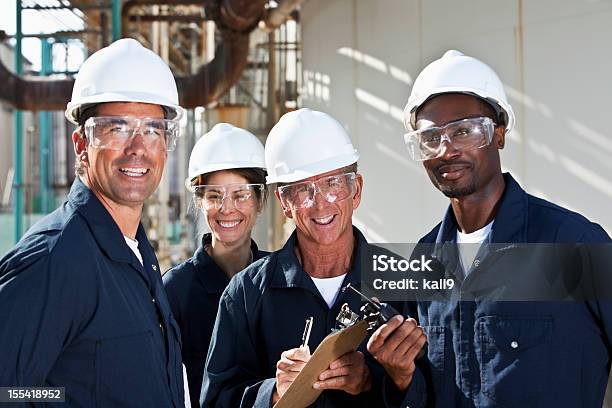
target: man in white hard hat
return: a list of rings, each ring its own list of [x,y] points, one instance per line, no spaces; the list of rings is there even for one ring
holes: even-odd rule
[[[161,179],[168,152],[174,148],[182,112],[173,75],[161,58],[132,39],[122,39],[95,53],[84,62],[77,76],[65,116],[78,126],[72,137],[77,158],[76,176],[66,203],[34,225],[0,263],[0,387],[62,387],[66,402],[75,406],[131,407],[135,406],[184,407],[182,372],[178,329],[172,317],[163,287],[157,260],[140,221],[144,201],[155,191]]]
[[[473,289],[494,274],[503,259],[529,258],[529,252],[519,252],[507,243],[519,244],[528,250],[542,243],[610,243],[610,238],[602,228],[581,215],[526,193],[509,173],[502,173],[499,152],[505,145],[505,138],[514,125],[514,113],[506,97],[501,80],[491,68],[479,60],[456,51],[448,51],[444,56],[428,65],[416,79],[405,110],[406,142],[413,159],[422,162],[433,185],[451,201],[442,221],[419,242],[440,244],[457,243],[457,294],[471,293],[473,298],[460,301],[418,302],[418,318],[428,337],[429,359],[428,393],[415,403],[414,397],[403,406],[475,407],[521,406],[562,407],[601,407],[609,371],[612,334],[612,308],[609,301],[587,299],[583,302],[527,301],[519,296],[508,301],[484,301]],[[504,279],[523,270],[517,263],[505,276],[495,275]],[[531,267],[533,280],[544,271]],[[476,250],[469,250],[466,244],[476,245]]]
[[[296,229],[282,249],[254,263],[233,278],[221,299],[213,336],[209,350],[201,396],[201,407],[270,407],[282,397],[310,357],[310,350],[314,350],[336,325],[336,317],[345,302],[353,310],[359,310],[361,299],[352,291],[341,292],[341,288],[349,283],[358,287],[361,283],[361,257],[368,248],[368,244],[360,231],[352,225],[352,213],[360,205],[363,181],[357,170],[358,154],[344,128],[327,114],[307,109],[301,109],[283,116],[270,132],[265,148],[268,184],[273,184],[285,215],[295,221]],[[314,384],[315,389],[323,390],[313,407],[374,407],[383,404],[381,385],[384,370],[361,345],[357,351],[348,353],[331,363]],[[424,336],[413,320],[406,324],[414,333],[415,353],[425,341]],[[305,319],[313,317],[312,331],[308,343],[301,347]]]

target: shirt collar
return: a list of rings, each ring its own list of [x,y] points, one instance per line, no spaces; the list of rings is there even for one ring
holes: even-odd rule
[[[310,290],[319,293],[309,275],[303,269],[296,256],[294,251],[297,240],[297,234],[295,230],[285,244],[278,252],[278,266],[271,281],[271,287],[281,288],[294,287],[298,287]],[[356,240],[356,244],[354,249],[353,260],[351,267],[344,280],[343,287],[349,282],[359,288],[361,283],[361,257],[368,243],[359,229],[353,226],[353,234]]]
[[[203,235],[201,242],[192,259],[196,270],[196,274],[201,284],[209,294],[221,294],[229,283],[230,279],[215,262],[205,249],[205,246],[212,244],[212,234],[208,233]],[[260,252],[254,240],[251,239],[251,250],[253,254],[253,262],[266,255],[266,253]]]
[[[89,225],[92,235],[104,253],[111,259],[118,262],[133,263],[134,260],[140,267],[140,264],[127,245],[120,229],[110,214],[90,189],[77,176],[74,181],[68,196],[69,203],[82,215],[85,222]],[[136,235],[136,239],[139,243],[139,249],[143,258],[143,262],[153,263],[157,264],[152,248],[146,237],[145,231],[140,223]]]
[[[528,202],[527,194],[509,173],[504,173],[505,189],[502,195],[500,205],[495,216],[495,221],[490,236],[490,243],[509,243],[507,242],[520,243],[527,242]],[[457,225],[452,206],[449,205],[439,229],[436,239],[436,243],[453,242],[456,236]]]

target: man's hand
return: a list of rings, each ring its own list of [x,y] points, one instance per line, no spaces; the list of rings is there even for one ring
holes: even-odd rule
[[[273,395],[272,402],[273,405],[279,400],[286,391],[309,360],[311,356],[308,347],[301,347],[285,351],[281,354],[281,358],[276,365],[276,388]]]
[[[347,353],[331,363],[328,369],[319,375],[319,380],[312,386],[316,389],[332,389],[344,391],[352,395],[356,395],[368,390],[371,388],[371,378],[370,371],[365,362],[363,353],[357,351]]]
[[[405,391],[411,383],[415,367],[414,360],[418,353],[426,342],[426,337],[421,327],[418,326],[416,321],[412,318],[405,320],[402,316],[397,315],[381,326],[370,338],[368,342],[367,349],[384,368],[400,391]]]

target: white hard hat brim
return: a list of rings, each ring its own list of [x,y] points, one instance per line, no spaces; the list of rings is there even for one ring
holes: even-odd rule
[[[81,98],[76,102],[69,102],[65,114],[66,119],[74,124],[78,124],[78,116],[82,107],[104,103],[121,102],[146,103],[158,105],[162,106],[170,110],[174,115],[168,119],[173,119],[180,120],[184,114],[184,109],[178,105],[167,101],[162,101],[159,96],[146,93],[139,93],[132,92],[128,93],[108,93],[92,95],[88,97]]]
[[[295,182],[319,175],[351,165],[355,163],[359,160],[359,154],[355,149],[353,153],[338,156],[317,162],[311,163],[308,165],[297,169],[293,169],[291,173],[279,176],[273,177],[269,175],[266,178],[266,184],[285,183]]]
[[[229,163],[217,163],[202,170],[202,172],[194,176],[188,177],[186,178],[184,183],[186,188],[190,191],[193,192],[191,181],[195,178],[202,175],[207,174],[218,171],[230,171],[234,169],[241,169],[250,168],[257,169],[266,170],[264,165],[258,166],[254,166],[252,162],[242,164],[237,162],[233,162]]]
[[[496,95],[490,94],[481,90],[467,87],[442,87],[433,90],[429,93],[418,99],[410,100],[407,104],[404,110],[404,118],[407,119],[404,124],[408,131],[414,131],[415,130],[416,113],[422,106],[426,102],[436,96],[451,93],[462,93],[474,95],[474,96],[497,103],[501,109],[505,112],[507,118],[506,129],[506,133],[508,133],[513,129],[515,122],[515,117],[512,107],[506,102],[496,97]]]

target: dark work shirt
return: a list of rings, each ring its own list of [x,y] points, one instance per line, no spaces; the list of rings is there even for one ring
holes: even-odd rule
[[[352,291],[340,292],[330,308],[319,292],[312,279],[302,268],[294,252],[297,240],[295,231],[283,248],[252,264],[233,278],[222,296],[210,346],[200,400],[201,407],[245,408],[250,407],[270,407],[275,385],[276,366],[282,352],[300,346],[305,321],[309,316],[314,318],[309,344],[310,350],[314,350],[336,325],[336,318],[343,304],[347,302],[351,310],[358,311],[362,303],[360,297]],[[364,408],[383,406],[381,391],[383,369],[365,349],[366,343],[365,339],[358,349],[364,354],[373,379],[372,390],[354,396],[339,390],[324,390],[312,406],[329,408],[340,407]],[[358,288],[361,283],[361,260],[364,253],[369,250],[369,245],[359,230],[353,226],[353,231],[356,241],[351,268],[344,279],[343,286],[350,283]]]
[[[185,405],[180,356],[180,335],[164,293],[157,259],[141,225],[136,235],[144,267],[127,245],[123,235],[111,216],[92,192],[77,177],[65,203],[33,226],[13,249],[0,260],[0,386],[42,386],[65,387],[67,403],[71,406],[96,407],[179,407]]]
[[[418,318],[428,337],[428,353],[431,374],[425,391],[419,396],[414,390],[408,394],[403,406],[471,407],[601,407],[610,368],[612,329],[612,302],[608,300],[578,301],[435,301],[418,303]],[[506,186],[495,218],[490,237],[490,243],[610,243],[610,237],[599,225],[591,222],[581,215],[526,193],[507,172],[504,176]],[[426,243],[441,243],[454,242],[458,226],[450,205],[443,220],[420,241]],[[459,289],[467,288],[481,274],[488,271],[475,266]],[[487,265],[490,254],[486,254],[475,265]]]

